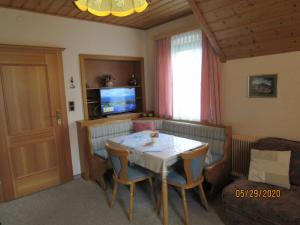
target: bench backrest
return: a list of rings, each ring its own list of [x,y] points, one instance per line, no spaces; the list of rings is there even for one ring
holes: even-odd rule
[[[107,123],[94,125],[94,126],[89,127],[89,140],[91,148],[92,153],[96,151],[98,149],[104,149],[107,139],[108,139],[119,136],[127,135],[133,132],[133,122],[130,120],[118,120],[120,121],[115,121]]]
[[[195,124],[191,123],[174,121],[168,120],[164,120],[162,124],[162,128],[161,130],[162,132],[183,137],[199,141],[205,142],[209,144],[209,151],[215,154],[222,155],[224,155],[224,147],[226,136],[226,132],[225,128],[210,126],[199,124]]]

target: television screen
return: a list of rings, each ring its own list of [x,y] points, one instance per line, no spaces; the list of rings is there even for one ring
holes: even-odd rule
[[[127,112],[132,112],[136,110],[136,103],[135,88],[112,88],[108,89],[101,89],[100,91],[101,105],[101,110],[103,115],[115,114]]]

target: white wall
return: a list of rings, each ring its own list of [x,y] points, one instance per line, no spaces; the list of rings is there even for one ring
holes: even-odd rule
[[[300,141],[300,52],[289,53],[272,55],[242,59],[232,60],[222,64],[222,105],[223,123],[233,126],[233,132],[241,134],[259,136],[276,136]],[[248,75],[258,75],[260,74],[278,74],[278,98],[248,98]]]
[[[98,23],[52,16],[16,10],[0,8],[0,43],[5,44],[15,44],[28,45],[62,47],[67,48],[63,53],[63,60],[67,101],[75,101],[76,111],[68,113],[72,154],[73,170],[73,174],[80,174],[80,169],[77,136],[75,121],[83,119],[82,100],[81,94],[79,56],[80,53],[93,54],[115,55],[134,56],[139,57],[144,56],[144,31],[122,27]],[[74,78],[76,89],[68,89],[68,81],[72,75]]]

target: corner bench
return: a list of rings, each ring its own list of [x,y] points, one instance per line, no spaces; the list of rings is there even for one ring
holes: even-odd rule
[[[144,120],[140,119],[139,122],[153,122],[156,129],[160,132],[177,136],[191,139],[208,143],[209,145],[209,149],[205,163],[206,163],[204,173],[206,181],[215,187],[221,184],[226,180],[230,173],[231,163],[231,128],[222,126],[215,126],[206,124],[194,123],[160,119],[150,119]],[[116,120],[108,123],[100,124],[96,124],[88,127],[88,137],[89,149],[88,151],[91,159],[90,172],[91,176],[90,178],[94,180],[100,178],[101,183],[103,182],[102,177],[106,170],[107,166],[107,154],[105,147],[106,140],[113,137],[127,135],[134,132],[133,129],[133,120]]]

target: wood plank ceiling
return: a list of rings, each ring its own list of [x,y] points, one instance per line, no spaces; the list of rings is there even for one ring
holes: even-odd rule
[[[214,37],[218,45],[221,50],[221,54],[224,54],[226,59],[231,59],[248,57],[287,52],[300,50],[300,0],[195,0],[195,1]]]
[[[184,16],[191,15],[192,11],[189,5],[186,0],[152,0],[150,6],[144,12],[121,18],[117,17],[110,16],[104,17],[98,17],[91,14],[87,12],[82,12],[73,4],[74,0],[0,0],[0,6],[19,9],[60,16],[86,20],[99,22],[113,24],[130,27],[141,29],[147,29],[170,21]]]
[[[96,17],[86,12],[82,12],[77,9],[73,3],[74,0],[0,0],[0,6],[38,12],[48,14],[112,24],[131,27],[141,29],[147,29],[170,21],[194,13],[203,30],[207,35],[212,45],[220,57],[222,61],[239,58],[264,55],[278,53],[300,50],[300,0],[152,0],[150,6],[145,12],[127,17],[121,18],[111,16],[105,17]]]

